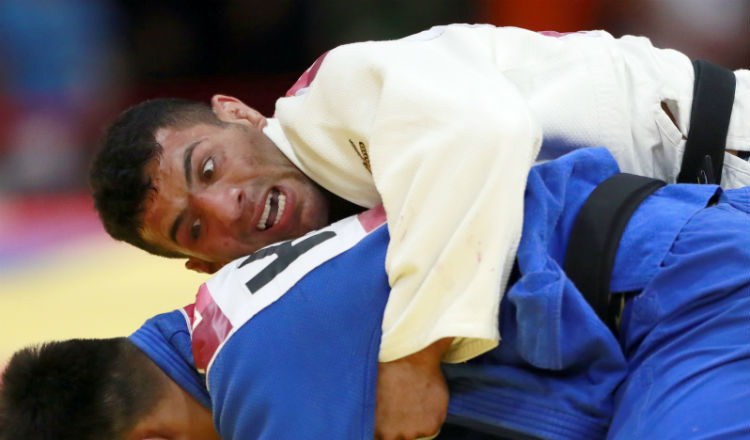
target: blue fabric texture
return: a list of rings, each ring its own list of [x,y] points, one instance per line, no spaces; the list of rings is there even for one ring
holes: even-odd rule
[[[750,394],[750,222],[747,187],[722,193],[717,204],[696,213],[684,226],[660,264],[656,273],[638,296],[629,301],[625,309],[621,326],[622,342],[630,373],[616,393],[615,412],[609,437],[615,439],[649,438],[660,439],[733,439],[750,437],[750,417],[747,410]]]
[[[581,149],[557,160],[533,167],[529,177],[525,199],[524,229],[517,256],[520,275],[507,290],[500,309],[501,342],[497,348],[468,362],[443,367],[452,394],[443,438],[476,439],[487,433],[502,436],[529,436],[552,439],[643,438],[746,438],[750,431],[745,405],[750,399],[750,367],[747,336],[750,332],[750,189],[722,192],[715,186],[671,185],[658,190],[638,208],[626,229],[617,254],[612,281],[613,292],[643,291],[626,305],[619,339],[602,323],[561,269],[568,238],[576,214],[596,185],[618,171],[616,163],[605,149]],[[372,439],[381,319],[389,289],[383,267],[389,236],[383,226],[348,251],[322,264],[302,279],[294,288],[243,326],[223,347],[212,366],[210,386],[215,422],[223,439],[329,438],[334,439]],[[130,338],[150,355],[179,384],[204,403],[207,398],[199,376],[193,369],[185,318],[175,312],[155,317]]]
[[[612,412],[612,394],[627,372],[627,363],[614,336],[598,318],[575,287],[565,276],[561,268],[569,234],[577,212],[596,185],[619,171],[617,165],[605,150],[583,149],[533,168],[529,176],[525,198],[524,229],[517,256],[521,277],[508,289],[501,304],[500,317],[501,342],[496,349],[465,364],[444,366],[451,391],[449,422],[479,426],[492,433],[493,425],[544,438],[573,438],[586,439],[603,438],[606,434]]]
[[[619,171],[612,157],[603,149],[581,149],[554,161],[535,166],[530,173],[526,191],[523,234],[517,255],[521,276],[508,290],[501,304],[500,319],[501,342],[496,349],[463,365],[449,365],[443,368],[451,388],[450,421],[494,432],[493,426],[546,438],[605,438],[614,409],[612,395],[628,373],[628,363],[616,338],[599,319],[564,273],[562,267],[568,239],[575,217],[588,196],[598,184]],[[638,208],[625,231],[618,251],[612,282],[612,291],[629,291],[643,288],[657,270],[685,222],[704,207],[718,188],[677,185],[662,188]]]
[[[352,249],[324,263],[302,279],[287,293],[248,322],[229,339],[217,356],[209,374],[209,387],[213,401],[214,420],[222,439],[372,439],[374,430],[375,392],[382,317],[389,291],[388,281],[384,269],[385,253],[389,239],[386,226],[382,226],[368,235]]]
[[[190,335],[184,315],[178,310],[158,315],[146,321],[142,327],[130,335],[129,339],[144,352],[172,379],[200,403],[207,408],[211,408],[211,400],[205,385],[205,377],[197,372],[193,359]]]

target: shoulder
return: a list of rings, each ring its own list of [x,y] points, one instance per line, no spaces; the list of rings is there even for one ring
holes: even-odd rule
[[[214,358],[222,346],[242,327],[253,321],[268,319],[270,309],[280,309],[279,302],[294,292],[294,296],[302,292],[328,291],[328,295],[316,297],[316,301],[330,299],[332,304],[340,300],[332,293],[331,280],[344,280],[339,286],[348,287],[347,277],[356,267],[372,268],[375,272],[383,272],[384,278],[383,260],[388,241],[386,228],[382,227],[385,217],[383,212],[382,216],[352,216],[299,238],[274,244],[246,257],[231,262],[200,287],[191,319],[193,350],[197,368],[208,371]],[[300,314],[306,303],[287,300],[284,306],[289,314]]]

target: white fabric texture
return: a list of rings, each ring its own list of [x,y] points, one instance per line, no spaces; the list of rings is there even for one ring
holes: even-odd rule
[[[558,138],[585,146],[605,146],[611,151],[623,171],[674,181],[680,166],[692,103],[693,72],[690,60],[679,52],[654,48],[646,37],[625,37],[617,39],[602,31],[549,36],[516,28],[499,28],[487,25],[453,25],[435,28],[401,40],[355,43],[330,50],[310,86],[278,101],[265,132],[294,164],[329,191],[367,208],[384,203],[391,240],[385,265],[393,289],[385,312],[380,361],[389,361],[414,353],[442,337],[457,337],[444,361],[459,362],[483,353],[498,344],[497,311],[520,237],[526,176],[537,155],[542,139]],[[727,147],[750,150],[750,74],[738,70],[737,93]],[[728,155],[722,182],[727,188],[750,184],[750,164]],[[670,109],[675,122],[662,110],[662,103]]]

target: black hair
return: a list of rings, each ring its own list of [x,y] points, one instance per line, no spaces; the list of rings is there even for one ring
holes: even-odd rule
[[[145,201],[154,187],[144,168],[155,160],[159,160],[163,150],[154,137],[159,128],[188,126],[203,123],[220,126],[224,125],[207,104],[201,102],[174,98],[161,98],[142,102],[122,112],[109,127],[100,140],[99,149],[92,162],[89,176],[95,207],[106,231],[115,239],[127,242],[153,254],[169,257],[184,257],[178,253],[166,250],[144,240],[142,236],[142,226]]]
[[[135,427],[136,422],[155,407],[162,393],[165,376],[151,359],[126,338],[106,339],[77,339],[43,344],[26,348],[17,352],[11,359],[3,374],[0,389],[0,440],[36,439],[41,440],[78,439],[83,440],[121,437]]]

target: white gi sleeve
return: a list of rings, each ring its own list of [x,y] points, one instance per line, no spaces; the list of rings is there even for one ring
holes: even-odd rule
[[[350,200],[367,205],[384,202],[391,239],[385,264],[392,290],[384,316],[380,361],[390,361],[413,353],[444,337],[457,337],[445,360],[458,363],[494,347],[499,339],[497,318],[501,296],[511,268],[522,230],[523,198],[527,175],[541,145],[541,133],[516,88],[495,69],[493,49],[474,33],[464,32],[441,35],[439,31],[422,39],[414,36],[407,41],[361,43],[340,47],[329,53],[311,86],[296,96],[282,99],[277,103],[276,116],[289,143],[279,146],[303,171],[327,189]]]

